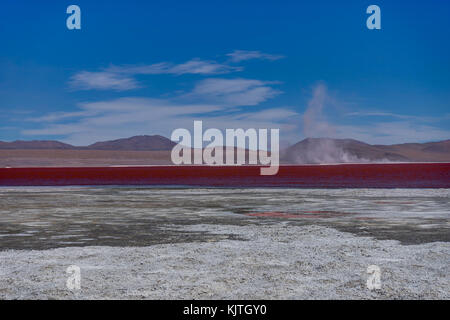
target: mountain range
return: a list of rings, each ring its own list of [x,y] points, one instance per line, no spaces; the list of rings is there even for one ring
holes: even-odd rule
[[[75,146],[57,141],[28,141],[0,142],[0,166],[31,165],[35,164],[48,165],[74,165],[78,164],[82,165],[135,164],[171,164],[170,151],[176,143],[167,138],[159,135],[143,135],[128,138],[99,142],[86,146]],[[281,151],[281,164],[298,164],[380,162],[450,162],[450,140],[425,143],[411,143],[388,145],[373,145],[352,139],[312,138],[307,138]]]
[[[176,143],[165,137],[158,135],[154,135],[150,136],[146,135],[136,136],[120,139],[115,140],[98,142],[87,146],[83,146],[79,147],[57,141],[49,140],[45,140],[23,141],[19,140],[12,142],[4,142],[0,141],[0,149],[11,149],[15,150],[22,149],[30,149],[39,150],[43,149],[62,150],[60,149],[69,150],[112,150],[135,151],[171,150]]]
[[[450,161],[450,140],[446,140],[437,142],[421,143],[411,143],[388,145],[372,145],[357,140],[349,139],[313,138],[307,138],[289,147],[283,152],[282,159],[288,163],[334,163],[357,162],[439,162]]]

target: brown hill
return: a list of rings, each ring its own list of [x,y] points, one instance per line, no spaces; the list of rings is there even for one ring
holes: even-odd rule
[[[423,147],[422,151],[431,152],[446,153],[450,153],[450,139],[445,141],[426,143],[422,145],[424,145],[424,149]]]
[[[400,154],[409,159],[409,161],[426,162],[439,162],[450,161],[450,140],[444,140],[444,141],[424,143],[411,143],[391,145],[386,146],[380,145],[374,147],[385,149],[384,150],[391,152]]]
[[[71,145],[56,141],[37,140],[31,141],[24,141],[18,140],[13,142],[4,142],[0,141],[0,149],[20,149],[24,150],[29,149],[50,149],[54,150],[67,149],[75,149],[75,147]]]
[[[111,141],[98,142],[88,146],[87,149],[96,150],[118,150],[141,151],[171,150],[176,144],[169,139],[159,135],[148,136],[147,134],[142,136],[136,136],[128,138],[115,140]]]
[[[74,150],[100,150],[145,151],[171,150],[175,144],[169,139],[159,135],[148,136],[147,134],[142,136],[136,136],[128,138],[94,143],[86,147],[77,147],[64,143],[56,141],[42,141],[38,140],[32,141],[24,141],[4,142],[0,141],[0,149],[17,150],[27,150],[32,149],[37,150],[44,149],[61,150],[59,149]]]

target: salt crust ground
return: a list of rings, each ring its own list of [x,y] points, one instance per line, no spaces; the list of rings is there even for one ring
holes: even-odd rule
[[[227,240],[157,245],[145,247],[88,247],[66,248],[38,251],[11,250],[0,252],[0,299],[7,299],[450,299],[450,284],[449,273],[450,244],[440,242],[404,246],[395,241],[359,237],[330,228],[318,226],[294,226],[283,223],[264,225],[233,226],[229,225],[209,225],[173,226],[173,228],[190,231],[205,231],[217,234],[235,234],[247,240]],[[72,292],[66,288],[67,273],[66,268],[70,265],[78,265],[81,269],[81,291]],[[381,269],[381,290],[371,290],[366,287],[368,265],[378,265]]]

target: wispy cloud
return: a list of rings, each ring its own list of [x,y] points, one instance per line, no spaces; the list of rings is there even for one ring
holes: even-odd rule
[[[394,144],[414,142],[425,142],[445,140],[450,138],[450,131],[439,127],[407,121],[391,121],[389,122],[379,122],[368,125],[361,126],[351,125],[337,125],[336,128],[335,137],[340,138],[351,138],[374,144]]]
[[[277,82],[263,81],[251,79],[233,78],[235,79],[210,78],[201,81],[196,84],[192,92],[188,96],[199,98],[202,100],[229,106],[250,106],[257,105],[281,93],[281,91],[273,88],[271,85],[279,83]]]
[[[100,71],[93,72],[89,71],[81,71],[72,76],[69,82],[71,88],[77,90],[109,90],[124,91],[138,88],[142,85],[133,77],[137,75],[149,75],[166,74],[181,75],[188,74],[211,75],[223,74],[233,72],[241,71],[242,67],[231,66],[213,61],[196,59],[192,59],[184,63],[178,64],[174,64],[165,62],[148,65],[137,65],[111,66]]]
[[[257,51],[236,50],[231,53],[228,53],[227,56],[231,58],[229,59],[233,62],[238,62],[255,59],[264,60],[278,60],[284,58],[284,56],[280,55],[269,54],[258,51]]]
[[[190,74],[194,74],[211,75],[228,73],[232,72],[241,71],[242,67],[231,66],[214,61],[197,59],[192,59],[184,63],[174,64],[165,62],[148,65],[120,66],[112,66],[106,69],[107,72],[122,74],[173,74],[177,75]]]
[[[345,116],[358,117],[378,117],[389,118],[405,120],[416,120],[426,122],[430,122],[439,121],[444,119],[447,117],[440,117],[420,116],[408,115],[392,113],[388,112],[370,111],[360,111],[356,112],[353,112],[345,114]]]
[[[74,90],[106,90],[123,91],[135,89],[143,87],[136,79],[136,75],[154,75],[169,74],[178,76],[187,74],[204,75],[208,76],[243,71],[243,66],[230,65],[230,61],[234,63],[253,59],[268,60],[277,60],[283,58],[283,56],[263,53],[259,51],[253,51],[235,50],[234,52],[227,54],[229,58],[228,62],[222,63],[212,60],[204,60],[197,58],[192,59],[183,63],[177,64],[167,62],[163,62],[145,65],[123,65],[119,66],[113,65],[98,71],[90,71],[84,70],[77,73],[72,76],[69,81],[69,86]]]
[[[122,91],[134,89],[139,87],[138,82],[133,78],[126,74],[113,73],[108,71],[94,72],[83,71],[78,73],[71,77],[69,84],[72,89],[81,90],[111,90]]]

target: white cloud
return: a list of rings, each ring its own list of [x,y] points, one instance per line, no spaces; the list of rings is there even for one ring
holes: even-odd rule
[[[229,106],[251,106],[256,105],[276,96],[281,93],[281,91],[274,89],[269,85],[277,83],[257,80],[237,78],[231,79],[215,78],[211,78],[200,81],[196,84],[192,92],[188,96],[202,99],[210,102],[222,104]]]
[[[179,64],[173,64],[165,62],[149,65],[127,66],[111,66],[101,71],[94,72],[82,71],[72,76],[69,83],[72,89],[81,90],[111,90],[124,91],[139,88],[140,86],[133,76],[138,75],[172,74],[176,75],[191,74],[211,75],[222,74],[233,72],[242,71],[242,67],[229,66],[225,64],[221,64],[214,61],[208,61],[197,59],[192,60]]]
[[[274,108],[270,109],[267,109],[259,111],[256,113],[243,113],[237,116],[238,119],[253,119],[259,121],[285,121],[291,118],[301,116],[296,112],[289,108]]]
[[[215,61],[196,59],[192,59],[184,63],[174,64],[165,62],[148,65],[126,66],[112,66],[106,69],[106,72],[126,74],[173,74],[177,75],[188,74],[198,74],[209,75],[229,73],[242,70],[242,68],[219,63]]]
[[[93,72],[83,71],[78,73],[71,77],[69,84],[73,89],[84,90],[112,90],[123,91],[138,88],[139,86],[136,80],[131,77],[127,75],[108,72]]]
[[[445,140],[450,138],[450,131],[433,126],[407,121],[392,121],[390,122],[380,122],[365,126],[350,126],[342,125],[336,126],[336,137],[342,138],[349,137],[369,143],[374,144],[394,144],[416,142],[425,142]]]
[[[211,60],[204,60],[197,58],[178,64],[163,62],[147,65],[133,65],[111,66],[98,71],[81,71],[73,75],[69,80],[69,84],[72,89],[79,90],[111,90],[122,91],[135,89],[141,86],[135,78],[136,75],[153,75],[162,74],[183,75],[187,74],[210,75],[226,74],[228,73],[242,71],[244,67],[236,66],[232,66],[226,63],[221,63]],[[259,51],[252,51],[237,50],[226,55],[230,58],[228,62],[238,62],[252,59],[269,60],[277,60],[283,58],[283,56],[263,53]]]
[[[284,56],[280,55],[276,55],[263,53],[259,51],[258,51],[257,51],[235,50],[234,52],[227,54],[232,62],[239,62],[253,59],[266,60],[278,60],[284,58]]]
[[[228,73],[231,72],[240,71],[243,69],[240,67],[233,67],[212,61],[203,61],[198,59],[194,59],[185,63],[173,66],[168,69],[166,72],[180,75],[181,74],[202,74],[207,75]]]
[[[415,120],[423,122],[435,122],[443,120],[450,119],[449,115],[439,116],[441,117],[423,116],[407,115],[388,112],[376,111],[359,111],[355,112],[351,112],[344,115],[346,116],[355,117],[381,117],[397,119],[406,120]]]

